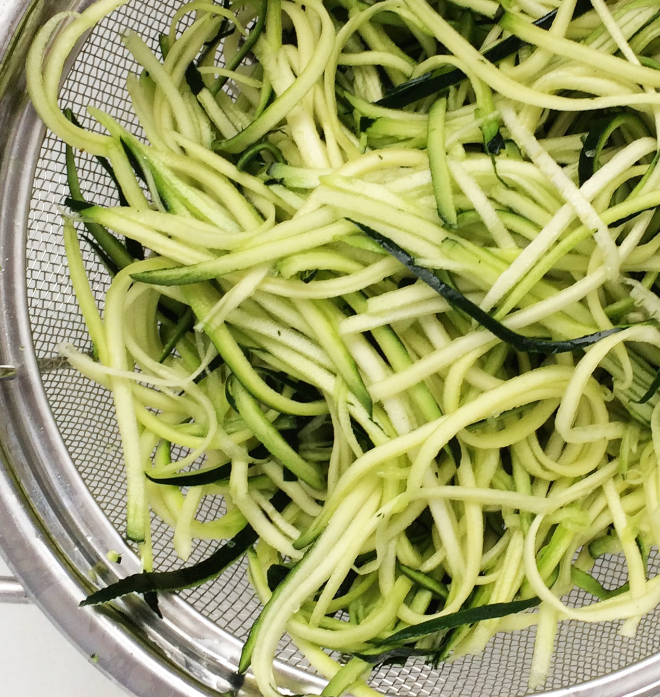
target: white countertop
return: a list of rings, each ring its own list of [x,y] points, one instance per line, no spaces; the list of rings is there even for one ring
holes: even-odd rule
[[[69,643],[36,607],[28,605],[0,605],[0,692],[7,697],[127,697],[127,693],[112,683]],[[10,575],[4,563],[0,558],[0,576]]]

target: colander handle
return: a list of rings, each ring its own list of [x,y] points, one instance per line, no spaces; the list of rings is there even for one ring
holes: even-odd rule
[[[0,576],[0,603],[7,604],[22,604],[29,603],[30,601],[22,586],[18,581],[11,577]]]

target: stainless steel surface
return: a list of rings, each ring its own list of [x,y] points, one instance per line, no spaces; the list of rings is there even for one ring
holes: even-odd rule
[[[0,421],[0,546],[30,596],[86,655],[98,654],[100,668],[139,697],[188,697],[216,694],[240,687],[234,673],[241,644],[259,608],[246,580],[243,565],[237,565],[212,584],[162,599],[163,621],[158,620],[139,599],[129,598],[112,610],[78,609],[78,603],[93,586],[90,577],[105,583],[138,570],[138,562],[123,540],[123,468],[109,395],[61,364],[56,347],[66,339],[85,351],[90,346],[70,287],[63,256],[58,207],[65,193],[63,146],[45,132],[26,100],[22,69],[30,36],[44,19],[59,10],[81,6],[64,0],[5,0],[0,3],[0,53],[6,56],[0,67],[0,301],[0,364],[16,367],[16,379],[0,383],[0,411],[5,416]],[[660,691],[660,639],[657,612],[643,619],[636,640],[619,637],[616,625],[585,625],[568,622],[561,627],[546,697],[651,697]],[[123,86],[126,72],[134,66],[119,41],[119,33],[130,27],[153,42],[181,1],[134,0],[92,32],[63,86],[62,101],[93,127],[83,108],[90,102],[110,112],[137,133]],[[524,694],[533,645],[533,629],[515,634],[499,635],[482,656],[469,657],[435,670],[420,663],[377,671],[372,685],[392,695],[448,697],[511,697]],[[282,641],[278,676],[296,694],[320,690],[322,681],[303,671],[306,663],[291,644]],[[100,204],[113,200],[113,193],[94,160],[80,158],[82,187]],[[169,550],[170,533],[163,525],[155,524],[156,558],[161,569],[175,568],[177,561]],[[615,556],[600,563],[599,576],[615,586],[622,581],[624,565]],[[93,288],[100,302],[108,281],[104,271],[86,251]],[[105,561],[108,549],[120,552],[124,560],[120,568]],[[199,544],[192,559],[202,558],[212,544]],[[256,694],[248,677],[240,694]],[[652,555],[651,573],[660,571],[660,558]],[[571,600],[578,605],[586,601],[584,594],[574,593]],[[218,514],[208,508],[200,516]]]
[[[17,371],[14,366],[6,365],[0,365],[0,381],[5,380],[9,380],[14,379],[17,375]]]
[[[15,579],[11,577],[0,577],[0,603],[13,604],[22,604],[29,603],[30,601],[22,585]]]

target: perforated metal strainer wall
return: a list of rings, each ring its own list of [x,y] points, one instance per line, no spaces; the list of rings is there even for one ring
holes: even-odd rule
[[[50,135],[44,142],[35,176],[29,224],[27,259],[28,298],[35,348],[40,360],[55,357],[59,342],[71,341],[80,349],[91,348],[75,302],[66,269],[58,208],[66,195],[64,146]],[[52,411],[80,475],[113,525],[122,533],[124,524],[124,491],[120,441],[116,430],[110,394],[68,368],[45,372],[43,379]],[[119,39],[128,28],[136,31],[155,48],[158,34],[167,29],[169,16],[182,4],[176,0],[134,0],[96,28],[77,59],[62,91],[62,104],[70,106],[88,128],[95,127],[84,111],[89,103],[111,113],[135,133],[140,133],[124,87],[126,72],[136,67]],[[481,656],[468,657],[435,669],[414,662],[403,668],[380,669],[371,681],[374,687],[392,695],[431,695],[438,697],[511,697],[525,694],[533,647],[533,629],[518,633],[498,635]],[[619,637],[617,625],[588,625],[566,622],[560,628],[550,677],[545,690],[568,687],[601,676],[642,659],[660,650],[660,633],[656,629],[658,611],[642,619],[636,639]],[[213,583],[182,594],[201,613],[240,639],[244,639],[260,608],[246,580],[244,564],[238,564]],[[100,166],[90,158],[81,160],[81,183],[89,199],[103,205],[114,201],[114,192]],[[157,567],[166,571],[179,563],[171,549],[168,527],[155,521],[154,532]],[[100,304],[110,278],[88,249],[84,249],[92,284]],[[624,583],[623,565],[614,557],[601,562],[598,575],[609,587]],[[303,668],[306,664],[293,645],[282,640],[280,658]],[[213,543],[199,543],[191,561],[204,557]],[[650,571],[654,576],[660,567],[658,555],[652,554]],[[587,601],[585,594],[575,593],[570,598],[576,606]],[[202,510],[200,516],[216,517],[218,510]]]

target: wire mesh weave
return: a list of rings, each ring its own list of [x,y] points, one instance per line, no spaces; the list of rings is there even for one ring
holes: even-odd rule
[[[27,276],[29,309],[37,358],[46,359],[56,356],[58,343],[69,340],[82,350],[91,348],[68,278],[58,209],[66,194],[64,146],[51,134],[44,141],[36,171],[29,222]],[[43,380],[52,411],[71,456],[84,481],[112,524],[123,533],[125,518],[125,492],[120,440],[116,429],[110,394],[69,368],[44,373]],[[137,32],[156,49],[157,34],[167,30],[169,18],[181,4],[178,0],[135,0],[97,26],[79,55],[62,91],[62,103],[72,108],[87,128],[98,128],[86,115],[85,107],[91,104],[107,111],[136,134],[140,133],[124,86],[126,74],[137,67],[119,39],[128,28]],[[482,655],[464,658],[434,669],[420,662],[401,667],[381,668],[372,679],[373,687],[391,695],[450,697],[511,697],[527,694],[527,678],[532,656],[534,629],[512,634],[498,634]],[[660,650],[660,633],[656,629],[658,611],[642,619],[635,640],[618,635],[618,624],[586,624],[563,622],[558,633],[554,659],[546,690],[572,686],[636,662]],[[237,564],[213,583],[181,593],[195,609],[240,639],[244,639],[260,607],[247,581],[244,564]],[[116,203],[114,190],[106,174],[92,158],[81,156],[79,171],[82,187],[90,200],[102,205]],[[157,568],[165,571],[180,565],[171,547],[171,533],[166,525],[154,520],[154,546]],[[595,573],[607,587],[616,587],[626,581],[622,560],[612,557],[601,559]],[[110,278],[88,247],[83,247],[91,282],[100,306]],[[302,668],[308,666],[293,644],[283,639],[279,658]],[[201,542],[196,546],[191,561],[201,560],[215,543]],[[201,519],[217,517],[219,510],[210,503],[197,516]],[[648,563],[652,576],[660,570],[660,559],[654,550]],[[587,601],[586,593],[574,592],[569,599],[577,606]]]

